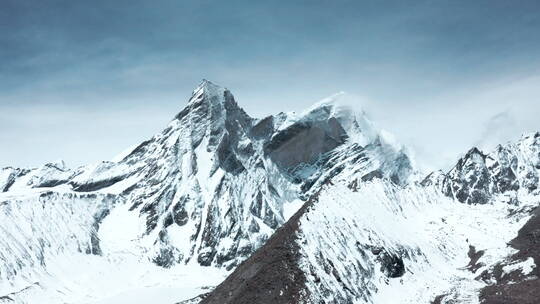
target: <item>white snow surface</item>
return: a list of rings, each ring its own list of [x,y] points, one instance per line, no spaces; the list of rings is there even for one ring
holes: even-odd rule
[[[530,274],[536,267],[536,265],[533,258],[529,256],[526,260],[517,262],[507,265],[503,266],[503,270],[504,274],[509,274],[517,270],[521,270],[521,273],[526,276]]]
[[[539,204],[537,199],[523,199],[524,204],[518,207],[509,205],[502,199],[486,205],[465,205],[448,198],[434,188],[426,188],[413,185],[403,188],[379,181],[364,183],[356,187],[347,186],[351,178],[344,179],[337,178],[331,181],[333,185],[324,187],[313,206],[300,220],[300,239],[302,258],[301,266],[308,276],[307,289],[312,302],[324,301],[347,300],[353,303],[430,303],[437,295],[444,295],[458,303],[478,303],[478,291],[484,284],[474,278],[480,273],[515,252],[507,244],[528,219],[531,207]],[[384,274],[380,259],[381,255],[371,249],[382,250],[404,257],[405,274],[398,278],[390,278]],[[479,262],[484,265],[473,274],[467,267],[469,246],[473,246],[478,250],[486,250]],[[508,218],[509,212],[518,210],[517,215]]]
[[[24,194],[16,193],[14,198],[11,193],[0,194],[0,230],[4,236],[0,239],[0,295],[7,296],[6,303],[74,303],[94,304],[117,303],[173,303],[194,297],[204,292],[224,279],[228,271],[211,267],[180,265],[167,269],[159,267],[143,256],[144,249],[137,242],[140,228],[139,223],[116,197],[102,194],[83,194],[66,191],[62,193],[52,191],[34,190]],[[100,212],[112,208],[111,212],[102,223],[99,233],[95,230],[94,219]],[[100,241],[101,255],[87,254],[92,247],[92,234],[98,234]]]

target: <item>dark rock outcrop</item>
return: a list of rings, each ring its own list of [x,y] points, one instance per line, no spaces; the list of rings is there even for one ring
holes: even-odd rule
[[[483,272],[477,279],[486,281],[489,285],[480,291],[480,299],[482,304],[537,304],[540,298],[540,270],[537,265],[540,265],[540,207],[534,211],[532,218],[518,231],[518,236],[510,242],[510,246],[519,251],[508,259],[498,264],[492,269]],[[530,258],[534,260],[535,266],[531,273],[524,275],[520,268],[508,273],[504,273],[503,268],[504,266],[525,261]],[[495,284],[491,283],[495,280]]]
[[[293,124],[285,129],[274,135],[264,148],[265,153],[275,162],[285,168],[294,168],[301,164],[311,164],[318,160],[320,156],[329,151],[344,143],[347,136],[345,131],[336,119],[332,117],[326,120],[316,121],[301,121]]]
[[[202,300],[199,304],[286,304],[303,303],[307,295],[305,288],[305,275],[298,265],[300,257],[298,239],[299,219],[307,209],[308,202],[285,224],[277,230],[267,242],[251,256],[239,265],[233,273]]]

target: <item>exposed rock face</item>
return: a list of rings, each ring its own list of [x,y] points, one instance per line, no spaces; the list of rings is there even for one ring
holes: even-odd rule
[[[4,168],[0,169],[0,192],[4,192],[8,191],[15,181],[15,180],[28,172],[27,170],[24,170],[16,168],[6,167],[8,168]]]
[[[298,241],[299,218],[305,211],[306,205],[284,225],[276,231],[273,235],[264,245],[245,261],[239,265],[233,273],[220,285],[199,303],[204,304],[248,304],[253,303],[266,304],[308,303],[305,274],[298,265],[300,258],[300,247]]]
[[[64,162],[60,162],[56,163],[49,163],[39,168],[31,170],[27,169],[11,168],[12,167],[4,168],[0,168],[0,192],[6,192],[10,190],[16,190],[30,188],[40,188],[53,187],[58,185],[67,183],[74,174],[74,172],[66,168]]]
[[[472,148],[465,156],[459,160],[457,164],[448,174],[447,178],[443,183],[444,191],[447,195],[452,196],[461,202],[471,204],[483,204],[489,202],[490,196],[491,176],[486,164],[486,156],[476,148]]]
[[[285,168],[293,168],[301,164],[307,164],[314,163],[321,155],[332,150],[345,142],[347,135],[344,129],[334,117],[326,117],[320,121],[300,121],[295,123],[274,135],[271,139],[265,146],[265,151],[270,157],[274,161]]]

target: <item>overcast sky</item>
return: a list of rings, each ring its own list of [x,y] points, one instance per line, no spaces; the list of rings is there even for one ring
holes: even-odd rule
[[[367,112],[376,125],[395,134],[399,141],[411,147],[420,165],[427,168],[446,167],[473,145],[490,148],[495,142],[517,139],[524,132],[540,129],[540,1],[190,1],[101,1],[2,0],[0,4],[0,166],[35,166],[62,158],[71,166],[107,159],[159,131],[184,106],[194,87],[205,77],[232,90],[239,104],[255,118],[282,111],[299,111],[321,99],[340,91],[347,91],[351,104]]]

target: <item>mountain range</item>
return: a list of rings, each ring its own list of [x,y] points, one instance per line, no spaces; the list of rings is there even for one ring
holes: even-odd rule
[[[301,113],[281,113],[260,119],[251,118],[236,102],[230,91],[203,79],[187,103],[162,132],[110,160],[70,169],[61,161],[36,168],[1,168],[0,178],[0,303],[199,303],[204,304],[305,303],[537,303],[540,292],[538,265],[540,257],[540,187],[540,133],[525,134],[515,142],[501,144],[488,154],[474,147],[465,153],[448,172],[419,173],[407,149],[386,132],[378,129],[365,115],[338,104],[339,95],[324,100]]]

